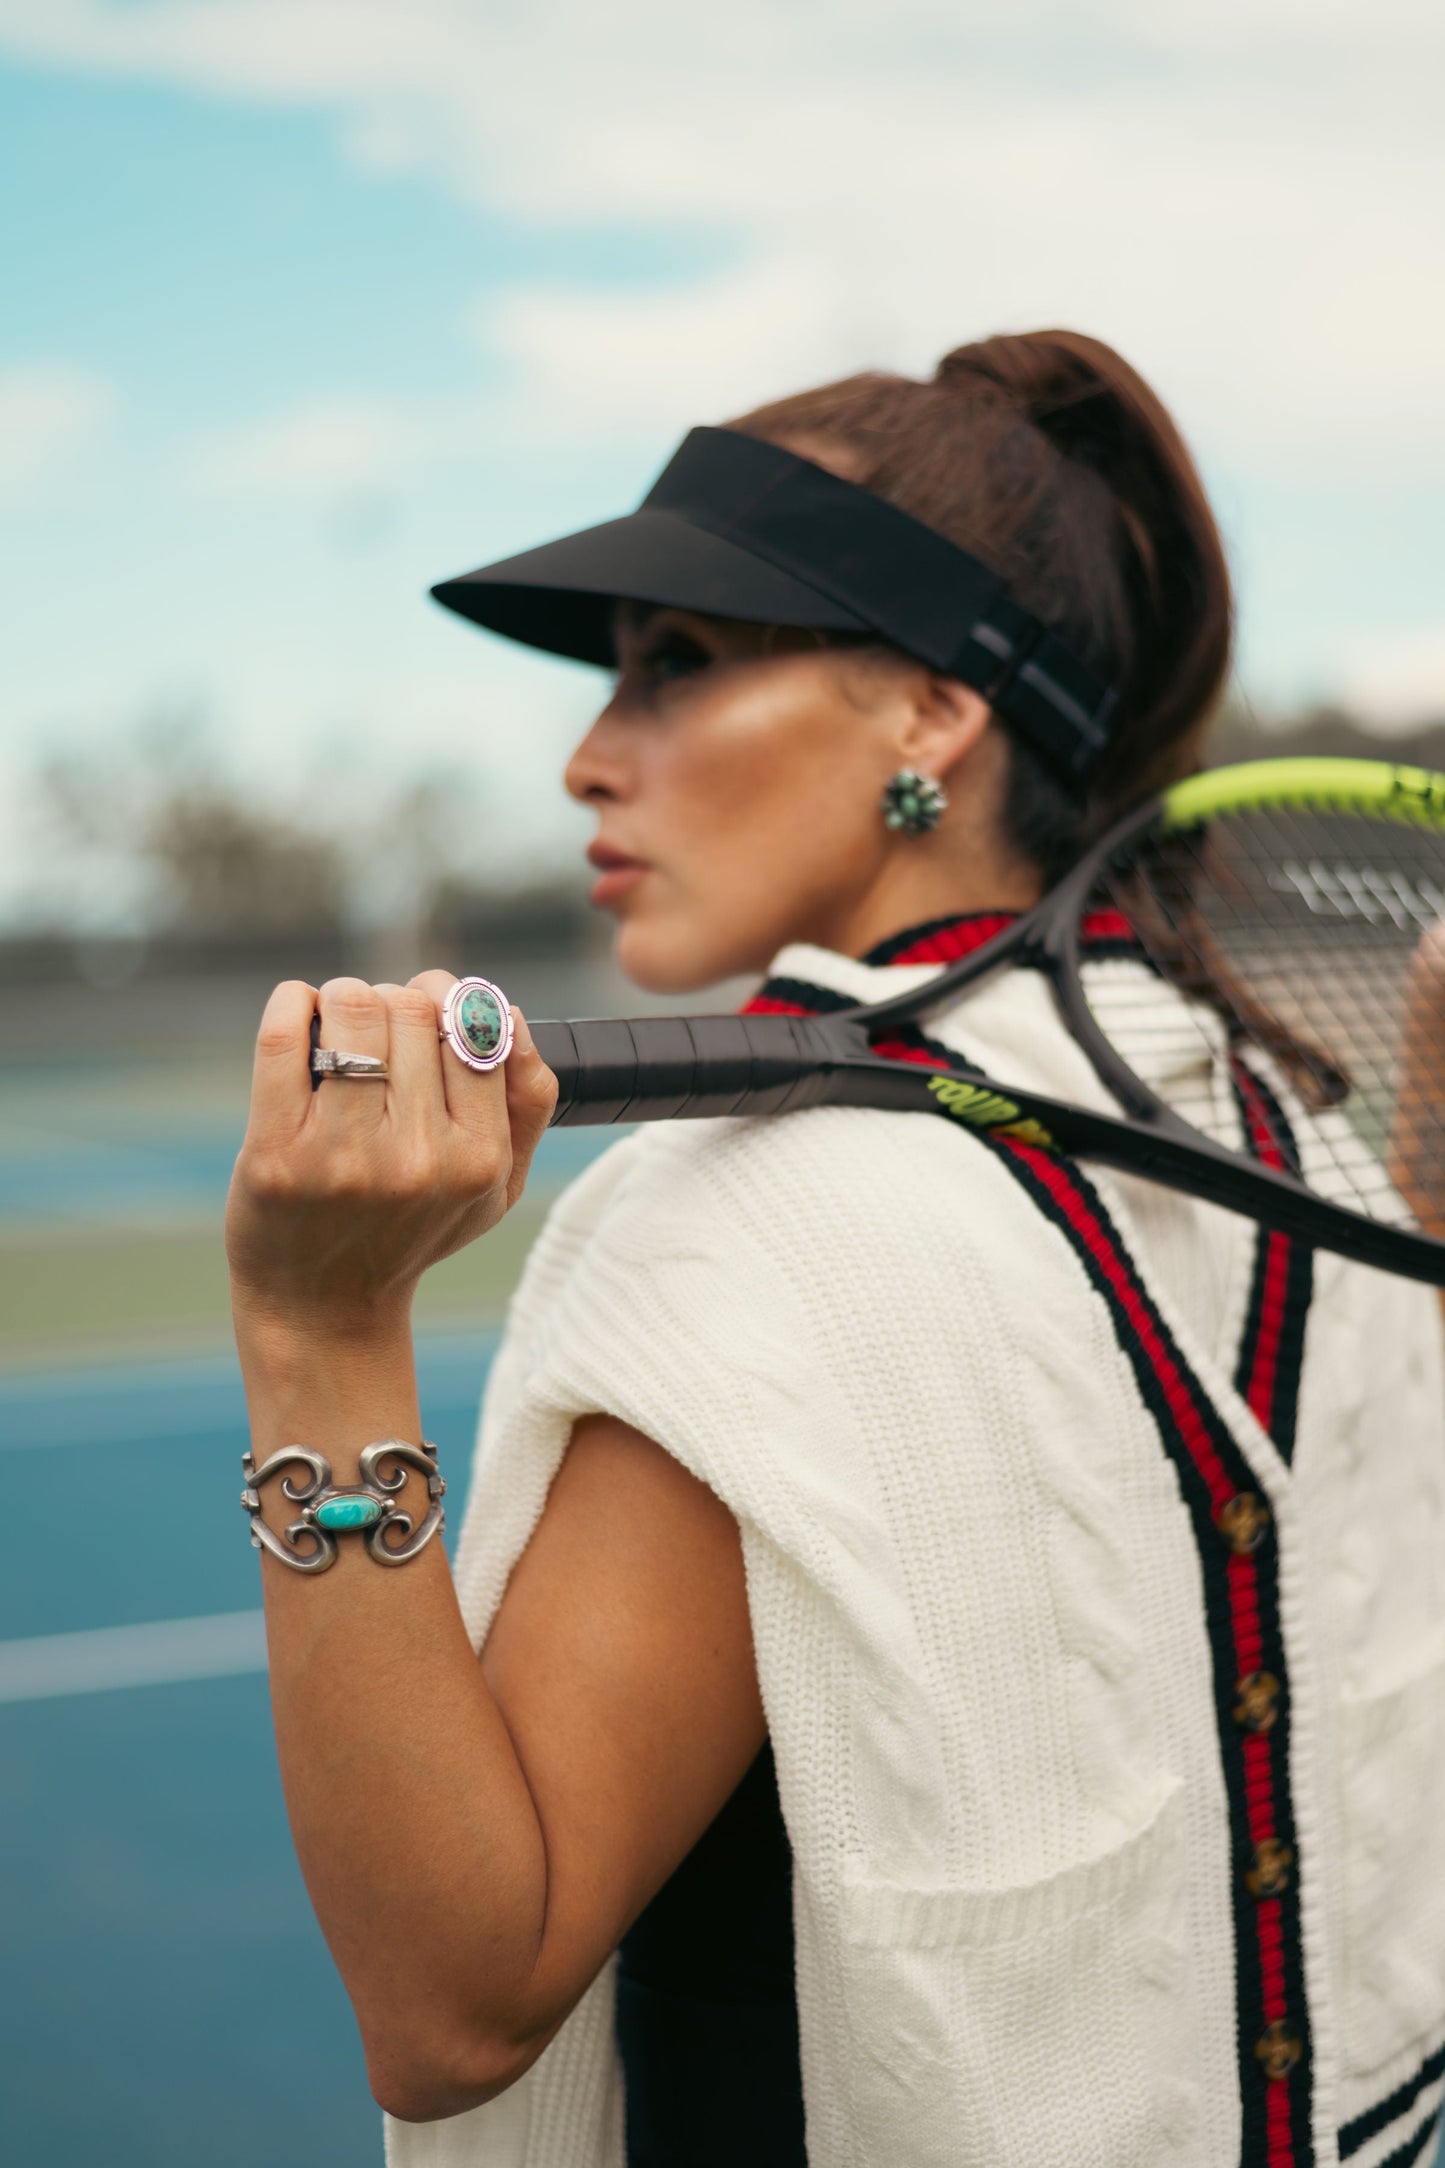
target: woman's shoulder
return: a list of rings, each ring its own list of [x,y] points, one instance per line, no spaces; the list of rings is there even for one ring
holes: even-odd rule
[[[904,1286],[920,1258],[949,1256],[951,1273],[969,1277],[970,1258],[992,1273],[1020,1210],[1016,1187],[989,1152],[948,1124],[913,1113],[838,1107],[775,1116],[648,1124],[608,1149],[556,1200],[534,1252],[528,1279],[556,1290],[562,1280],[625,1272],[640,1289],[649,1276],[684,1263],[696,1284],[724,1276],[755,1304],[772,1299],[780,1286],[827,1284],[840,1296],[867,1282],[869,1300],[879,1300],[879,1287]]]
[[[720,1211],[744,1220],[781,1191],[800,1203],[805,1194],[825,1200],[835,1187],[850,1190],[902,1155],[926,1165],[937,1159],[946,1164],[956,1156],[958,1142],[946,1126],[911,1114],[849,1107],[820,1107],[782,1115],[664,1122],[641,1125],[607,1149],[562,1194],[555,1209],[572,1225],[594,1225],[625,1210]]]
[[[813,1110],[797,1117],[712,1119],[642,1124],[604,1149],[557,1197],[546,1220],[546,1235],[569,1243],[606,1242],[650,1228],[658,1242],[685,1230],[694,1247],[709,1236],[739,1239],[768,1201],[785,1194],[797,1205],[818,1192],[818,1176],[845,1167],[850,1149],[843,1132],[854,1128],[845,1110]]]

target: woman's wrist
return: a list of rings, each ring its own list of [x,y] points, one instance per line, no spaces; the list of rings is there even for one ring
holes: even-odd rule
[[[373,1302],[319,1303],[311,1307],[282,1302],[239,1286],[232,1281],[232,1313],[235,1335],[242,1362],[285,1373],[319,1360],[345,1359],[374,1350],[389,1350],[410,1345],[413,1289],[389,1293]]]
[[[387,1434],[419,1438],[417,1392],[409,1308],[317,1318],[276,1315],[238,1305],[235,1337],[257,1446],[269,1446],[282,1438],[328,1447],[353,1442],[357,1448]]]

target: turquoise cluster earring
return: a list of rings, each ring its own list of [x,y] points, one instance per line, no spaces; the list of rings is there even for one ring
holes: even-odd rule
[[[912,769],[899,769],[884,786],[881,803],[885,824],[889,829],[915,834],[928,832],[936,827],[948,803],[942,784]]]

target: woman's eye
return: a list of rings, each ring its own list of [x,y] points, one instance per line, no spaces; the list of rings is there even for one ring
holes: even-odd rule
[[[647,653],[641,658],[642,670],[652,681],[667,683],[678,677],[688,675],[707,665],[711,658],[705,650],[691,642],[671,641]]]

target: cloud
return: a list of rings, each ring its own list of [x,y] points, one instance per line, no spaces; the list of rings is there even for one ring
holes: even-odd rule
[[[333,500],[395,484],[434,441],[425,415],[400,403],[361,394],[339,393],[245,425],[211,434],[195,447],[187,464],[187,479],[204,493],[232,497],[319,497]]]
[[[723,418],[775,393],[792,375],[823,372],[870,343],[878,319],[809,268],[766,259],[697,282],[640,293],[543,286],[507,287],[474,306],[467,325],[497,380],[496,389],[410,401],[343,391],[212,433],[191,449],[185,464],[186,480],[203,494],[229,497],[335,499],[400,485],[436,459],[456,460],[458,446],[502,440],[518,445],[648,441],[682,430],[700,417]]]
[[[373,0],[0,0],[0,51],[252,101],[310,107],[333,117],[344,153],[371,170],[418,172],[511,223],[704,235],[697,274],[664,293],[518,283],[479,304],[473,324],[508,381],[495,414],[522,437],[604,426],[655,439],[686,415],[724,411],[818,375],[876,362],[923,368],[952,343],[995,327],[1068,320],[1116,341],[1231,461],[1445,461],[1445,417],[1433,359],[1445,343],[1445,284],[1426,273],[1440,258],[1445,149],[1435,110],[1445,31],[1437,0],[1376,0],[1367,23],[1349,0],[1021,0],[1002,16],[950,0],[746,0],[679,18],[671,1]],[[315,460],[387,459],[377,418],[314,441]]]
[[[643,293],[542,286],[507,288],[476,306],[470,324],[478,343],[501,370],[502,383],[491,404],[492,426],[517,439],[596,441],[611,436],[652,439],[704,418],[719,419],[775,394],[781,383],[836,367],[839,357],[865,350],[878,327],[866,304],[847,295],[819,267],[768,256],[707,279]]]
[[[36,363],[0,369],[0,500],[27,496],[77,458],[95,439],[114,404],[109,386],[95,372],[68,362]]]

